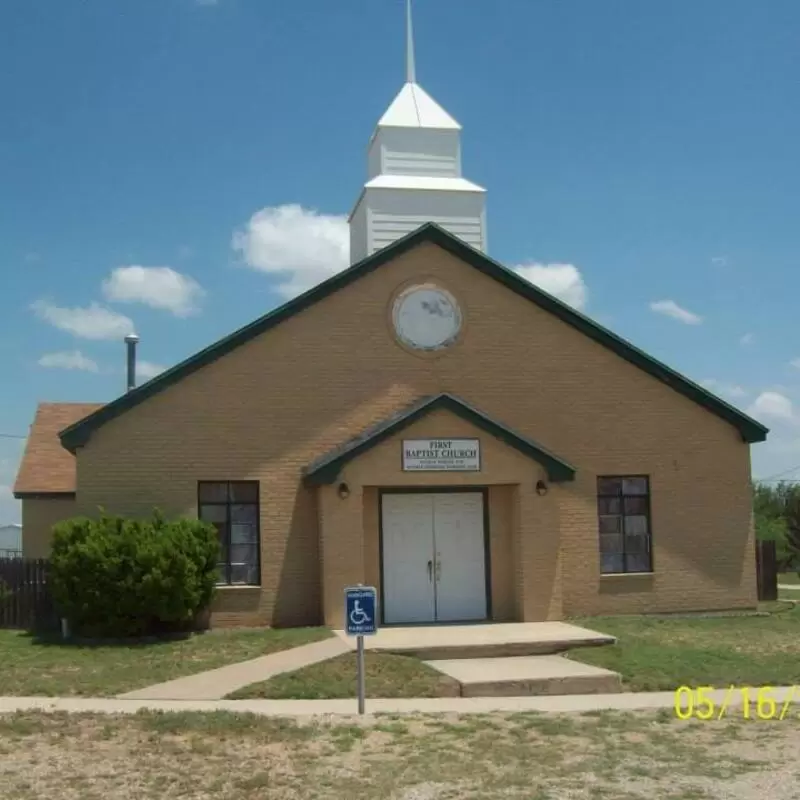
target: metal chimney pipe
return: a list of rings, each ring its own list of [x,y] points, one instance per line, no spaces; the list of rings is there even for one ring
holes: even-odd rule
[[[139,338],[134,332],[126,336],[124,340],[127,346],[127,391],[129,392],[135,388],[136,384],[136,348]]]

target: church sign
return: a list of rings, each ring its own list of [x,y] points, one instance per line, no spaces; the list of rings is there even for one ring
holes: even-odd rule
[[[402,471],[440,471],[473,472],[480,471],[480,443],[478,439],[415,439],[402,441]]]

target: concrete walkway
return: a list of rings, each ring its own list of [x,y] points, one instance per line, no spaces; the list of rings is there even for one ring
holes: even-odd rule
[[[303,718],[357,715],[356,699],[334,700],[223,700],[218,701],[170,700],[137,700],[117,698],[86,698],[0,697],[0,714],[20,711],[34,711],[113,714],[129,714],[144,710],[175,712],[199,711],[203,712],[224,711],[255,714],[274,717]],[[627,693],[533,697],[484,697],[462,698],[388,699],[367,699],[366,708],[368,714],[430,714],[445,713],[468,714],[499,712],[531,712],[572,713],[603,710],[633,711],[638,710],[675,709],[675,692]],[[789,713],[796,720],[800,714],[800,687],[778,687],[772,695],[778,706],[790,698],[794,701]],[[726,705],[726,717],[742,715],[742,692],[732,692]],[[724,706],[728,690],[714,690],[709,695],[717,710]],[[755,715],[753,694],[751,690],[751,716]]]
[[[800,585],[796,584],[778,584],[778,589],[783,590],[796,591],[800,591]]]
[[[119,695],[120,700],[218,700],[247,685],[266,680],[278,674],[297,670],[309,665],[341,655],[352,650],[353,645],[335,636],[321,641],[270,654],[246,661],[157,684]]]
[[[366,646],[368,650],[408,653],[429,658],[486,655],[509,655],[517,653],[550,652],[588,644],[612,644],[615,638],[566,623],[548,622],[544,623],[510,623],[475,625],[398,627],[380,630],[377,635],[366,637]],[[219,700],[247,685],[263,681],[281,673],[290,672],[355,650],[355,639],[335,630],[331,638],[208,671],[149,686],[119,695],[122,700]]]

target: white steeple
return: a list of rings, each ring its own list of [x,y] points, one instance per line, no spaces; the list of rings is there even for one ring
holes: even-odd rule
[[[406,82],[380,120],[369,144],[368,159],[368,179],[350,217],[351,263],[355,263],[429,221],[435,222],[480,250],[486,250],[485,189],[461,177],[460,124],[417,84],[411,1],[406,0]]]

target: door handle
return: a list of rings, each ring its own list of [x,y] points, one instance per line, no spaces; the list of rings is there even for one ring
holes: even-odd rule
[[[427,564],[427,568],[429,580],[430,583],[432,580],[432,576],[433,564],[432,560],[428,560]]]

